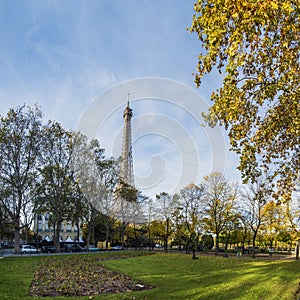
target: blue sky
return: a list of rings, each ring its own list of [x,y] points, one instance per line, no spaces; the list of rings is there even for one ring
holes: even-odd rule
[[[137,186],[146,194],[152,196],[163,191],[173,193],[192,181],[200,181],[203,176],[215,169],[221,171],[231,180],[238,180],[239,176],[235,169],[237,161],[236,157],[229,153],[225,133],[219,129],[213,131],[202,126],[201,112],[209,107],[209,94],[220,85],[220,78],[214,73],[206,77],[201,88],[196,89],[192,74],[196,68],[200,44],[195,34],[190,34],[186,29],[192,22],[194,0],[139,1],[135,0],[121,1],[104,0],[98,1],[10,1],[1,0],[0,5],[0,114],[4,116],[9,108],[24,104],[32,105],[36,103],[40,104],[46,119],[56,119],[67,129],[82,130],[91,137],[98,137],[107,154],[116,156],[120,154],[122,134],[122,113],[129,92],[134,115],[132,122],[134,166]],[[90,128],[82,121],[90,120]]]

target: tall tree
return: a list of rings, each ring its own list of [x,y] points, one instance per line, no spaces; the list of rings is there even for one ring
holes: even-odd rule
[[[134,204],[132,213],[131,224],[130,224],[133,231],[134,237],[133,244],[137,247],[145,246],[146,240],[146,238],[141,234],[147,231],[141,226],[144,225],[147,219],[144,209],[147,204],[148,198],[147,196],[143,195],[141,191],[137,191],[137,202]]]
[[[5,117],[0,117],[0,184],[1,192],[0,201],[13,223],[14,228],[15,252],[19,251],[20,230],[23,226],[27,226],[30,224],[22,224],[23,220],[28,221],[28,210],[32,209],[31,205],[32,201],[31,192],[35,184],[37,176],[38,156],[39,158],[41,139],[42,117],[41,110],[37,107],[31,108],[23,106],[12,109],[10,109]]]
[[[297,187],[294,193],[294,201],[290,205],[288,204],[287,208],[287,212],[288,222],[292,228],[292,234],[293,238],[296,242],[296,260],[299,260],[300,256],[300,184],[298,181]]]
[[[236,187],[228,182],[223,175],[217,172],[214,172],[207,176],[205,176],[202,185],[204,189],[204,195],[201,200],[202,204],[203,221],[206,225],[206,230],[216,235],[215,251],[216,255],[219,251],[219,240],[220,234],[226,225],[232,220],[233,212],[237,198],[237,192]]]
[[[125,242],[125,230],[128,225],[133,222],[139,205],[138,200],[138,190],[126,183],[121,180],[118,182],[118,186],[115,193],[116,207],[116,216],[120,222],[121,236],[121,240],[122,248],[124,248]]]
[[[116,159],[112,157],[109,158],[97,160],[97,165],[99,169],[100,173],[99,179],[101,188],[104,192],[100,200],[100,212],[104,215],[105,227],[105,240],[106,242],[105,247],[107,251],[109,247],[110,231],[112,228],[116,218],[117,212],[117,204],[115,195],[115,191],[118,183],[120,170],[120,159]]]
[[[9,214],[3,205],[1,201],[0,202],[0,239],[2,242],[5,241],[12,240],[14,237],[14,232],[13,223],[11,218]]]
[[[114,217],[115,202],[114,191],[117,184],[119,171],[119,161],[112,158],[106,159],[104,155],[104,149],[101,148],[98,140],[94,140],[88,141],[87,137],[77,132],[75,143],[74,167],[76,179],[86,200],[85,212],[82,216],[83,220],[87,227],[87,236],[86,243],[89,244],[91,231],[94,225],[94,220],[97,215],[97,212],[101,212],[104,216],[106,227],[106,247],[108,250],[109,233]]]
[[[239,205],[238,212],[240,223],[241,242],[241,245],[242,251],[245,251],[245,245],[246,243],[250,244],[251,238],[251,230],[250,226],[251,214],[249,210],[244,209],[240,206]]]
[[[148,200],[146,203],[146,207],[145,212],[147,220],[146,219],[147,232],[149,247],[149,251],[153,249],[154,244],[154,240],[151,224],[154,220],[154,212],[155,212],[153,200],[150,198],[148,198]]]
[[[104,151],[100,146],[98,140],[94,140],[88,141],[88,137],[80,133],[76,133],[74,139],[74,153],[72,161],[75,177],[83,194],[83,198],[78,203],[79,211],[76,210],[76,214],[77,222],[83,222],[85,227],[86,241],[86,247],[88,251],[95,222],[95,218],[98,216],[100,199],[104,191],[99,186],[99,170],[97,164],[97,159],[102,159]]]
[[[172,232],[172,219],[173,213],[174,213],[177,206],[176,199],[176,197],[173,197],[167,193],[163,192],[157,195],[156,194],[157,210],[159,221],[163,222],[162,223],[164,228],[163,232],[164,242],[164,248],[165,252],[168,252],[168,244],[170,236]]]
[[[265,222],[262,227],[263,235],[264,239],[270,244],[268,246],[271,248],[276,247],[277,235],[278,237],[279,233],[288,232],[290,228],[287,216],[286,209],[286,205],[282,203],[276,203],[273,199],[265,205],[263,209],[263,213],[265,217]]]
[[[225,254],[227,254],[228,246],[230,244],[238,244],[240,241],[240,222],[239,215],[236,211],[232,211],[229,220],[225,225],[220,235],[222,244],[225,244]]]
[[[196,84],[199,86],[204,75],[211,72],[214,67],[220,72],[224,73],[222,87],[211,95],[211,100],[214,102],[207,117],[209,124],[213,126],[218,122],[223,125],[229,130],[230,142],[233,150],[240,155],[240,163],[239,168],[246,183],[250,178],[253,182],[257,176],[268,172],[268,180],[276,185],[277,193],[290,199],[293,188],[299,175],[300,165],[300,99],[300,61],[299,57],[300,45],[300,22],[299,17],[300,9],[299,2],[294,0],[249,0],[198,0],[194,7],[195,13],[190,31],[198,34],[203,50],[199,56],[197,71],[195,78]]]
[[[186,234],[186,250],[187,252],[193,242],[193,238],[197,237],[199,229],[200,223],[199,225],[200,211],[200,202],[203,195],[203,186],[198,186],[193,183],[191,183],[180,191],[178,203],[178,207],[180,211],[180,214],[183,220],[183,227]]]
[[[246,213],[243,215],[247,215],[247,220],[251,229],[252,233],[252,257],[255,257],[255,253],[256,239],[259,231],[266,221],[266,212],[264,208],[271,199],[271,190],[270,186],[267,181],[260,178],[256,182],[249,185],[243,192],[243,196],[245,200],[245,209]]]
[[[62,222],[66,220],[71,220],[74,213],[76,199],[82,197],[81,191],[75,179],[73,166],[72,162],[74,153],[74,133],[67,131],[57,122],[53,122],[44,128],[44,139],[42,147],[42,159],[41,177],[37,191],[38,196],[36,200],[38,206],[42,206],[44,210],[50,213],[55,230],[54,235],[54,244],[57,252],[60,252],[60,233]]]

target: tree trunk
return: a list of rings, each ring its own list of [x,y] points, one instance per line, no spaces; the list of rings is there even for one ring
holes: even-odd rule
[[[194,261],[196,258],[196,250],[193,246],[192,251],[192,255],[193,253],[192,258]]]
[[[216,241],[215,254],[216,256],[219,252],[219,234],[216,234]]]
[[[91,235],[92,225],[90,221],[88,224],[88,225],[86,237],[86,249],[89,253],[89,247]]]
[[[17,224],[15,224],[14,235],[14,251],[15,253],[19,253],[20,251],[20,230],[19,223]]]
[[[230,238],[230,234],[226,236],[225,247],[225,253],[227,253],[229,240]]]
[[[135,249],[136,251],[139,247],[138,246],[137,239],[137,235],[135,223],[133,224],[134,226],[133,230],[134,236],[134,241]]]
[[[148,223],[148,241],[149,251],[153,250],[153,248],[151,236],[150,226]]]
[[[166,223],[166,227],[165,242],[165,246],[164,244],[165,248],[165,251],[167,254],[168,250],[168,241],[169,227],[169,220],[167,217]]]
[[[168,240],[167,236],[165,236],[164,241],[164,249],[167,254],[168,251]]]
[[[257,232],[258,231],[254,232],[252,242],[252,258],[255,258],[256,257],[255,252],[255,248],[256,240]]]
[[[95,227],[93,222],[92,231],[92,244],[95,245]]]
[[[192,241],[192,233],[190,233],[187,243],[186,248],[186,254],[190,254]]]
[[[190,238],[189,238],[186,244],[185,249],[186,254],[190,254]]]
[[[109,250],[108,248],[109,244],[110,230],[109,230],[110,228],[109,223],[108,216],[106,216],[106,232],[105,237],[106,235],[105,246],[105,250]]]
[[[109,234],[109,224],[106,224],[105,237],[105,250],[108,250]]]
[[[242,253],[244,253],[245,245],[245,240],[243,237],[241,245],[241,249]]]
[[[76,233],[77,237],[77,241],[79,242],[80,238],[80,226],[78,220],[76,223],[77,231],[77,235]]]
[[[299,260],[299,256],[300,246],[300,240],[297,241],[296,250],[296,255],[295,259],[298,260]]]
[[[26,225],[24,228],[25,234],[25,243],[28,244],[29,240],[29,235],[28,237],[29,233],[29,226]]]
[[[125,240],[124,242],[125,235],[125,231],[127,224],[124,222],[123,221],[121,228],[121,245],[123,250],[125,247]]]
[[[57,253],[61,252],[60,251],[60,233],[62,221],[60,221],[56,223],[55,231],[54,240],[54,246]]]

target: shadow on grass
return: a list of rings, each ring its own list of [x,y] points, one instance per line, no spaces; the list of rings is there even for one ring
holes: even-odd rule
[[[223,299],[283,299],[290,300],[295,298],[299,280],[299,262],[289,260],[289,261],[280,260],[280,261],[231,258],[213,257],[202,257],[198,260],[192,261],[190,257],[183,255],[174,255],[162,254],[155,257],[155,263],[152,257],[134,259],[135,262],[131,261],[131,265],[127,264],[120,265],[117,261],[108,264],[109,267],[120,269],[134,277],[135,276],[156,287],[154,290],[146,291],[140,294],[133,294],[138,299],[144,299],[145,295],[150,299]]]
[[[93,264],[102,264],[114,271],[124,273],[136,282],[141,282],[154,287],[153,289],[124,293],[93,296],[93,299],[160,299],[211,299],[215,300],[234,299],[252,300],[256,299],[267,300],[291,300],[295,298],[300,279],[299,272],[300,262],[291,260],[258,260],[239,258],[231,258],[200,256],[198,260],[192,260],[191,256],[182,254],[157,254],[149,256],[141,256],[128,258],[120,253],[118,258],[125,259],[115,259],[109,255],[105,256],[100,254],[92,255]],[[64,299],[60,297],[46,298],[39,297],[35,298],[29,297],[29,290],[35,271],[40,269],[43,259],[42,257],[6,258],[0,261],[0,299],[49,299]],[[76,272],[70,273],[66,267],[66,272],[59,276],[70,277],[78,276]],[[75,256],[69,256],[66,260],[71,266],[75,261]],[[50,268],[56,258],[52,256],[47,262]],[[87,299],[87,297],[79,297],[67,297],[68,300],[74,299],[79,300]],[[83,276],[88,273],[89,269],[82,266]],[[89,271],[94,274],[97,270]],[[81,289],[80,282],[78,288]]]

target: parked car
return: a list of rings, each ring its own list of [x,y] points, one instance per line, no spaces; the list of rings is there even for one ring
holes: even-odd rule
[[[84,251],[84,250],[80,245],[76,244],[65,244],[63,250],[64,248],[64,252],[80,252]]]
[[[2,245],[3,247],[4,248],[8,248],[6,249],[13,248],[14,248],[14,243],[6,243]]]
[[[42,246],[41,251],[41,252],[46,253],[55,253],[56,251],[55,247],[53,246]]]
[[[116,250],[114,251],[118,250],[122,250],[122,246],[121,246],[115,245],[117,246],[114,246],[110,249],[112,250]]]
[[[24,254],[28,254],[39,253],[39,251],[36,247],[29,245],[21,245],[21,253]]]
[[[101,250],[93,245],[90,245],[88,246],[89,252],[98,252]]]

